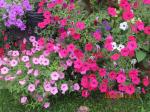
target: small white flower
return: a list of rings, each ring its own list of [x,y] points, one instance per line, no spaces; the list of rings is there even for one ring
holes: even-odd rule
[[[131,64],[135,65],[137,62],[137,60],[136,59],[132,59],[131,62]]]
[[[125,46],[121,44],[119,44],[119,46],[117,48],[118,51],[121,51]]]
[[[128,29],[128,25],[127,22],[123,22],[119,24],[121,25],[118,27],[122,30],[124,30],[124,31]]]
[[[112,42],[111,45],[112,43],[113,50],[117,49],[117,45],[116,42]]]

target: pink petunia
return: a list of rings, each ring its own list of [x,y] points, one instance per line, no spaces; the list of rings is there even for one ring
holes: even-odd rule
[[[60,25],[64,27],[65,26],[67,25],[67,19],[63,19],[61,20],[60,21]]]
[[[21,85],[25,85],[26,81],[27,80],[20,80],[19,83]]]
[[[118,90],[121,91],[125,91],[126,87],[124,84],[119,84],[118,86]]]
[[[120,72],[116,79],[118,83],[124,83],[126,81],[126,77],[125,74],[121,73]]]
[[[73,39],[75,40],[79,40],[81,36],[79,33],[74,33],[72,36]]]
[[[46,92],[50,92],[51,88],[51,87],[50,83],[46,83],[48,82],[44,83],[44,89]]]
[[[134,94],[135,92],[135,87],[131,84],[127,86],[126,85],[126,89],[125,92],[130,95]]]
[[[6,74],[10,71],[9,70],[7,67],[3,67],[0,69],[1,73],[1,74],[5,75]]]
[[[57,81],[59,78],[59,73],[57,72],[52,72],[50,75],[51,79],[55,81]]]
[[[131,69],[128,74],[129,74],[129,76],[131,79],[135,77],[139,77],[138,76],[139,71],[136,69]]]
[[[97,32],[97,31],[93,33],[93,37],[98,41],[100,41],[102,37],[101,36],[100,32]]]
[[[35,90],[35,85],[33,84],[29,84],[28,87],[28,91],[30,92],[34,92]]]
[[[10,61],[10,66],[13,67],[14,67],[18,65],[18,61],[14,59]]]
[[[106,75],[106,69],[104,68],[100,68],[99,70],[99,74],[102,78],[103,77]]]
[[[115,55],[114,53],[111,57],[112,60],[116,61],[120,58],[120,54],[115,53]]]
[[[89,94],[88,90],[82,90],[82,97],[86,97],[85,98],[89,97],[90,93]]]
[[[141,21],[137,21],[136,24],[137,27],[139,31],[145,30],[144,29],[144,23]]]
[[[143,0],[143,3],[149,5],[150,5],[150,0]]]
[[[140,78],[136,77],[133,77],[132,79],[132,83],[136,85],[138,85],[140,82]]]
[[[100,85],[99,89],[101,93],[106,93],[108,89],[108,88],[107,84],[104,83],[100,84]]]
[[[68,55],[68,50],[66,49],[61,49],[59,52],[59,57],[62,58],[66,58]]]
[[[40,59],[42,60],[41,63],[43,66],[48,66],[50,62],[48,61],[50,60],[46,58],[42,58],[44,59]]]
[[[98,82],[96,78],[90,78],[89,81],[90,79],[89,84],[89,90],[95,90],[98,86]]]
[[[39,70],[38,69],[34,70],[33,76],[34,75],[36,78],[39,74]]]
[[[75,91],[79,91],[80,89],[80,87],[78,83],[75,83],[73,86],[73,90]]]
[[[128,21],[134,18],[134,16],[133,12],[129,11],[124,11],[122,16],[123,20]]]
[[[93,47],[92,43],[87,43],[85,46],[85,51],[92,51]]]
[[[50,93],[53,95],[56,95],[58,92],[58,88],[57,87],[53,87],[50,89]]]
[[[57,4],[52,2],[48,4],[47,7],[50,8],[54,8],[56,5]]]
[[[131,51],[135,51],[133,50],[137,49],[138,46],[136,41],[128,41],[127,44],[127,48]]]
[[[33,56],[32,62],[33,64],[38,65],[39,63],[39,59],[34,57]]]
[[[121,56],[126,57],[129,55],[129,50],[126,46],[125,48],[121,49]]]
[[[107,11],[109,12],[107,13],[113,17],[117,15],[116,8],[110,7],[108,7]]]
[[[72,66],[73,63],[69,58],[66,62],[67,66]]]
[[[19,56],[19,51],[13,51],[12,54],[12,56],[16,57]]]
[[[142,82],[145,87],[149,86],[150,82],[149,78],[148,77],[144,77],[142,81]]]
[[[84,30],[85,28],[85,23],[80,21],[76,23],[76,28],[81,29],[79,30]]]
[[[22,56],[21,60],[24,62],[28,62],[29,60],[29,56]]]
[[[88,88],[89,87],[88,76],[83,76],[81,80],[81,86],[84,88]]]
[[[150,35],[150,26],[146,26],[144,29],[144,33],[148,35]]]
[[[108,75],[108,76],[111,80],[115,80],[117,77],[117,73],[115,71],[111,71]]]
[[[21,97],[20,101],[22,104],[26,104],[27,102],[27,98],[28,97],[25,96]]]
[[[49,108],[50,104],[51,103],[47,102],[46,103],[45,102],[43,106],[45,109]]]
[[[61,84],[61,88],[63,95],[68,89],[68,84],[64,83],[65,84]]]

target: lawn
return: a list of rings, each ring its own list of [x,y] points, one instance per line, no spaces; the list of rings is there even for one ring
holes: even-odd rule
[[[85,106],[89,107],[90,111],[91,112],[150,112],[150,94],[148,94],[143,97],[136,98],[134,97],[132,98],[116,99],[115,100],[104,98],[104,96],[99,94],[100,93],[96,93],[91,97],[87,99],[82,98],[81,96],[76,94],[66,95],[63,97],[59,97],[51,99],[51,107],[49,111],[50,112],[74,112],[81,106]],[[23,105],[22,107],[18,102],[13,99],[13,95],[6,89],[1,89],[0,92],[0,112],[26,112]],[[35,111],[31,111],[29,112],[33,112]]]

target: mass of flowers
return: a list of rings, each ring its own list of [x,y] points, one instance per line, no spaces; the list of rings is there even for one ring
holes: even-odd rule
[[[36,36],[31,36],[27,39],[24,38],[20,46],[21,50],[9,50],[5,53],[0,49],[1,58],[0,61],[0,79],[12,84],[9,88],[11,91],[20,95],[18,98],[21,104],[39,109],[43,107],[47,111],[51,104],[50,99],[52,96],[68,94],[72,92],[76,92],[81,93],[82,96],[86,98],[90,97],[91,93],[98,91],[102,94],[106,94],[110,96],[110,98],[117,98],[121,95],[147,94],[150,83],[150,72],[145,71],[138,66],[139,63],[146,59],[149,67],[150,65],[150,54],[149,56],[150,48],[150,30],[149,19],[143,14],[139,13],[139,9],[147,10],[149,7],[150,1],[148,0],[137,1],[119,0],[116,6],[108,6],[104,12],[99,12],[86,19],[82,19],[82,15],[81,12],[76,5],[76,2],[72,0],[68,2],[64,0],[53,0],[49,2],[45,0],[41,0],[38,5],[39,6],[37,13],[43,14],[44,20],[38,23],[37,28],[41,30],[37,34],[41,37],[37,39]],[[6,23],[12,19],[11,15],[16,17],[15,14],[10,13],[7,19]],[[29,5],[24,5],[26,10],[30,10],[30,6],[28,2],[25,2]],[[20,22],[15,21],[16,25],[22,28],[22,26]],[[23,14],[23,10],[17,10],[16,14]],[[0,8],[6,3],[0,0]]]
[[[26,11],[28,11],[32,10],[32,8],[29,2],[29,0],[22,0],[22,1],[18,3],[14,1],[13,3],[7,3],[7,1],[5,0],[0,0],[0,10],[2,10],[3,11],[2,16],[2,18],[4,21],[5,26],[9,27],[14,26],[15,26],[21,29],[21,30],[25,30],[26,26],[23,20],[22,19]]]

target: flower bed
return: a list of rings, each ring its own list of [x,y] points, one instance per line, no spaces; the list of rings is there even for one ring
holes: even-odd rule
[[[82,18],[84,14],[79,9],[73,1],[69,2],[65,2],[64,0],[57,0],[49,2],[42,0],[39,4],[38,14],[43,14],[43,21],[39,22],[37,28],[40,32],[36,32],[41,38],[38,39],[34,36],[30,36],[29,39],[24,39],[23,43],[25,47],[21,50],[10,50],[1,58],[0,63],[1,68],[0,79],[10,83],[9,89],[18,95],[21,103],[29,108],[34,108],[38,111],[43,107],[46,109],[50,107],[50,97],[73,92],[80,92],[84,98],[89,97],[92,92],[98,91],[103,94],[107,95],[111,98],[118,98],[118,96],[140,94],[146,94],[150,82],[149,73],[142,70],[138,64],[147,60],[146,66],[149,67],[150,65],[149,53],[150,49],[149,45],[150,43],[150,32],[149,19],[145,13],[140,14],[140,11],[145,11],[149,9],[149,2],[144,0],[135,2],[124,0],[120,0],[116,7],[108,7],[107,9],[100,12],[93,13],[87,18],[83,20]],[[5,52],[1,50],[2,53]]]

